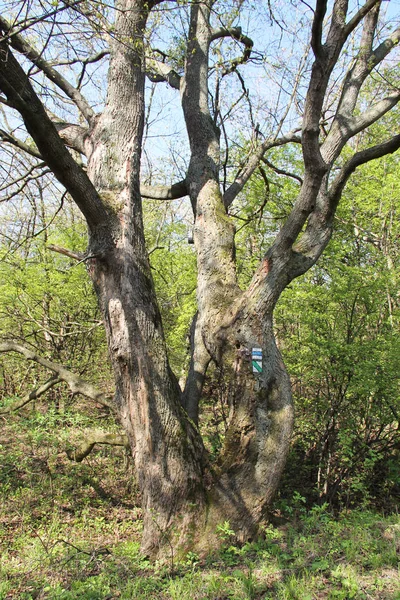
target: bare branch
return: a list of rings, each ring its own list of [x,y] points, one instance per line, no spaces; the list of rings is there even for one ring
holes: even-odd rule
[[[327,8],[327,0],[317,0],[316,7],[314,13],[314,17],[312,25],[311,40],[311,46],[313,51],[316,58],[320,57],[322,53],[322,37],[323,23]]]
[[[337,203],[339,200],[342,192],[350,176],[355,170],[358,167],[366,163],[397,151],[400,147],[400,135],[396,135],[389,140],[380,144],[378,144],[354,154],[352,158],[348,160],[332,183],[329,190],[330,203]]]
[[[346,39],[357,26],[368,12],[375,6],[380,4],[382,0],[368,0],[360,9],[348,23],[345,28],[345,33]]]
[[[400,90],[394,92],[381,100],[370,107],[363,113],[357,117],[349,118],[338,116],[332,125],[331,130],[321,149],[324,158],[329,162],[337,158],[346,142],[352,137],[361,131],[365,129],[374,123],[395,106],[400,100]]]
[[[373,46],[373,41],[379,12],[378,8],[371,11],[365,20],[360,45],[360,51],[354,64],[345,77],[342,92],[337,111],[337,115],[347,116],[351,116],[355,107],[359,92],[366,77],[377,64],[373,59],[371,55]]]
[[[10,200],[20,195],[29,185],[33,181],[35,181],[52,172],[48,169],[43,169],[46,164],[42,163],[41,165],[35,165],[28,170],[23,176],[18,178],[1,188],[0,192],[4,191],[8,187],[12,186],[12,191],[2,197],[1,200],[2,202]],[[30,174],[35,170],[41,168],[44,170],[35,175]],[[36,237],[40,232],[34,234],[32,233],[32,237]],[[19,183],[18,187],[14,187]]]
[[[239,64],[243,64],[250,59],[254,43],[252,39],[242,33],[242,27],[231,27],[229,28],[224,28],[214,29],[211,34],[210,42],[220,39],[228,37],[236,40],[244,45],[244,50],[242,56],[229,61],[229,66],[223,71],[223,75],[226,75],[236,69]]]
[[[393,31],[391,35],[378,46],[374,51],[371,57],[371,65],[370,72],[379,64],[400,41],[400,28],[398,28]]]
[[[90,434],[84,442],[77,448],[73,450],[68,449],[67,454],[68,458],[73,461],[80,462],[92,452],[96,444],[100,444],[118,446],[124,446],[129,448],[129,442],[127,436],[123,434],[106,433],[99,431]]]
[[[78,63],[84,65],[84,66],[98,62],[111,53],[107,50],[103,50],[85,59],[81,58],[77,58],[69,60],[61,61],[63,60],[58,60],[55,62],[52,61],[51,66],[60,66],[73,65]]]
[[[162,185],[154,186],[140,185],[140,192],[142,197],[147,198],[159,200],[171,200],[181,198],[188,195],[188,191],[186,181],[184,180],[170,186]]]
[[[74,252],[68,249],[52,244],[48,244],[47,247],[50,250],[69,257],[75,260],[82,262],[85,258],[85,254],[81,253]]]
[[[275,165],[265,158],[262,158],[262,162],[265,164],[272,170],[276,173],[280,175],[282,175],[295,179],[300,185],[303,183],[303,179],[299,176],[296,174],[279,168],[275,166]]]
[[[28,78],[5,42],[0,42],[0,58],[2,62],[2,68],[0,72],[0,88],[8,99],[19,112],[24,120],[26,128],[34,140],[42,156],[57,178],[66,188],[83,213],[90,227],[94,229],[110,221],[110,217],[96,190],[86,174],[74,160],[62,141],[30,83]]]
[[[47,169],[37,175],[32,175],[36,169],[43,169],[47,165],[44,163],[37,163],[32,165],[22,174],[18,177],[12,181],[7,180],[4,185],[0,187],[0,192],[4,191],[11,186],[21,184],[19,188],[17,194],[24,189],[29,181],[31,181],[41,177],[45,174],[51,172]]]
[[[300,137],[296,135],[297,130],[296,130],[280,138],[272,140],[265,140],[249,157],[234,181],[226,191],[223,197],[225,207],[229,207],[232,203],[238,194],[243,188],[251,176],[257,168],[261,159],[268,150],[290,143],[301,143]]]
[[[56,375],[49,379],[42,385],[36,388],[14,403],[6,408],[0,409],[0,414],[7,414],[18,411],[29,403],[37,399],[47,392],[51,388],[62,381],[62,379]]]
[[[55,9],[48,12],[44,12],[41,14],[32,18],[25,18],[20,21],[15,21],[13,24],[14,31],[13,34],[17,33],[19,34],[24,31],[32,27],[36,24],[44,21],[59,14],[64,11],[74,7],[82,2],[82,0],[78,0],[75,2],[67,3],[66,1],[64,6],[58,6]],[[11,35],[7,35],[3,39],[5,42]]]
[[[326,247],[332,235],[333,219],[344,188],[351,174],[361,165],[394,152],[400,148],[400,134],[387,141],[356,153],[342,167],[330,186],[328,191],[322,190],[319,195],[315,211],[311,214],[305,232],[294,248],[292,256],[290,272],[292,278],[300,275],[307,271],[318,259]]]
[[[4,130],[0,129],[0,139],[8,143],[34,157],[40,159],[42,159],[40,152],[31,145],[29,145],[10,134]]]
[[[67,146],[73,149],[82,154],[85,154],[85,142],[87,138],[89,133],[87,129],[74,124],[67,123],[61,122],[54,122],[54,125],[60,136]]]
[[[172,67],[167,64],[157,60],[153,58],[146,58],[146,74],[149,80],[157,83],[158,82],[165,82],[169,84],[172,88],[179,90],[181,84],[182,78]]]
[[[361,115],[354,118],[350,121],[350,129],[353,135],[364,129],[365,129],[374,123],[397,104],[400,100],[400,90],[398,90],[373,105]]]
[[[14,49],[23,54],[30,60],[54,83],[73,101],[89,124],[95,113],[79,90],[73,86],[41,56],[41,54],[18,33],[13,33],[11,25],[0,15],[0,28],[8,34],[8,40],[10,44]]]
[[[360,115],[352,118],[361,88],[367,77],[377,65],[381,63],[384,59],[400,41],[400,28],[395,30],[372,52],[372,45],[378,18],[378,10],[372,10],[365,19],[360,51],[356,61],[345,77],[343,88],[336,115],[328,135],[321,148],[321,152],[327,162],[334,160],[340,153],[345,143],[354,135],[374,122],[394,106],[399,100],[399,90],[395,91]]]
[[[84,379],[62,366],[49,360],[44,358],[27,347],[10,341],[0,343],[0,353],[5,352],[16,352],[22,354],[26,359],[37,363],[48,369],[56,374],[60,381],[67,383],[72,393],[80,394],[100,404],[113,409],[110,399],[106,395]]]

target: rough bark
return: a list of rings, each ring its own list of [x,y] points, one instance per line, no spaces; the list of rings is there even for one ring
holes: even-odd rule
[[[144,58],[142,37],[147,15],[144,3],[128,0],[119,3],[116,27],[118,34],[111,47],[107,104],[92,134],[91,143],[93,149],[89,156],[88,174],[103,198],[118,214],[119,223],[113,247],[101,260],[93,259],[90,269],[104,316],[110,355],[116,380],[116,404],[122,425],[131,443],[144,512],[143,551],[153,553],[168,544],[172,535],[177,535],[176,546],[188,544],[205,501],[202,480],[202,442],[197,432],[187,420],[181,407],[179,386],[169,366],[162,326],[145,245],[142,217],[139,174],[144,112]],[[135,42],[128,45],[120,41],[129,38]]]
[[[198,314],[192,331],[192,362],[184,394],[185,406],[191,418],[197,423],[199,401],[207,367],[212,358],[229,388],[230,420],[223,449],[217,464],[209,473],[212,482],[207,489],[207,521],[204,535],[199,543],[202,548],[216,543],[216,526],[228,520],[238,539],[243,541],[256,534],[268,504],[277,486],[285,463],[293,422],[293,417],[289,379],[275,343],[272,325],[273,302],[259,310],[255,298],[260,286],[254,284],[252,293],[245,295],[238,286],[235,266],[234,227],[226,212],[226,205],[220,191],[218,179],[219,163],[219,136],[208,109],[208,53],[213,34],[209,26],[211,3],[204,2],[192,6],[189,39],[182,100],[191,149],[191,161],[186,179],[195,217],[194,240],[197,253],[198,279]],[[251,349],[255,347],[262,348],[264,353],[263,373],[259,376],[254,376],[251,365]],[[264,285],[265,272],[259,281]]]

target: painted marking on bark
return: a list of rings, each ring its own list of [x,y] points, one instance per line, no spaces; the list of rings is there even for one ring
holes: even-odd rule
[[[265,259],[262,261],[261,272],[263,275],[267,275],[269,273],[270,267],[270,263],[268,259]]]
[[[252,348],[252,367],[253,373],[258,374],[262,372],[262,349],[260,348]]]

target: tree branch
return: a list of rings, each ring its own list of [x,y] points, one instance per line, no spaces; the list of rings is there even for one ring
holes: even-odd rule
[[[88,436],[86,440],[77,448],[73,450],[69,449],[67,451],[67,455],[69,459],[77,462],[81,462],[86,457],[90,454],[96,444],[101,444],[117,446],[124,446],[129,448],[129,442],[127,436],[123,434],[116,434],[100,432],[94,432]]]
[[[333,181],[328,190],[320,192],[316,209],[310,216],[305,232],[294,248],[290,269],[291,278],[297,277],[307,271],[318,259],[326,247],[331,237],[333,220],[335,213],[345,186],[349,178],[356,168],[372,160],[377,159],[394,152],[400,148],[400,134],[387,141],[356,153],[347,161]]]
[[[361,87],[367,76],[376,65],[371,56],[375,31],[379,13],[379,6],[370,12],[364,22],[363,30],[360,45],[360,50],[354,64],[348,72],[345,78],[336,116],[340,115],[345,116],[351,116],[354,110]]]
[[[357,26],[368,12],[375,6],[381,3],[381,0],[368,0],[360,9],[348,23],[345,28],[345,33],[346,39]]]
[[[311,47],[314,53],[315,58],[319,58],[322,53],[322,37],[323,23],[327,8],[327,0],[317,0],[316,7],[314,13],[314,17],[312,25],[311,36]]]
[[[21,354],[28,360],[33,361],[48,369],[56,374],[60,381],[64,381],[69,387],[71,392],[75,394],[80,394],[100,404],[112,409],[114,408],[109,399],[106,395],[84,379],[60,365],[42,357],[27,347],[10,341],[0,343],[0,353],[5,352],[16,352]]]
[[[356,117],[352,117],[361,88],[367,77],[372,71],[390,52],[400,40],[400,28],[397,29],[372,52],[373,40],[378,18],[378,10],[372,10],[365,20],[360,52],[355,63],[348,72],[345,78],[342,91],[335,117],[329,132],[321,148],[321,153],[327,162],[333,161],[340,153],[345,143],[353,136],[361,130],[369,126],[394,106],[399,100],[399,90],[395,91],[386,98],[377,103],[362,114]]]
[[[349,122],[351,134],[352,136],[364,129],[365,129],[374,123],[397,104],[400,100],[400,89],[399,91],[394,92],[373,105],[367,110],[359,116],[355,117]]]
[[[27,144],[5,131],[0,128],[0,139],[8,143],[34,157],[42,160],[42,157],[39,151],[30,145]]]
[[[11,46],[30,60],[54,83],[71,99],[78,108],[88,123],[90,123],[95,114],[93,110],[79,90],[73,86],[41,56],[41,54],[18,33],[13,33],[11,25],[0,15],[0,28],[9,35],[7,38]]]
[[[47,247],[50,250],[69,257],[75,260],[82,262],[85,258],[85,254],[81,253],[74,252],[68,249],[52,244],[48,244]]]
[[[258,166],[260,161],[265,153],[272,148],[281,146],[290,143],[301,143],[300,137],[296,135],[297,129],[280,138],[272,140],[266,140],[250,155],[233,182],[226,191],[223,197],[225,207],[228,208],[245,185]]]
[[[63,380],[55,374],[42,385],[36,388],[17,401],[13,404],[2,409],[0,409],[0,414],[8,414],[17,411],[25,406],[29,403],[37,399],[44,394],[55,385],[61,382]]]
[[[330,203],[334,205],[338,203],[343,190],[350,176],[355,170],[358,167],[366,163],[397,151],[400,147],[400,133],[387,141],[358,152],[350,159],[345,164],[341,169],[339,173],[335,178],[330,187],[328,192]]]
[[[303,183],[303,179],[301,177],[294,173],[281,169],[277,167],[272,163],[266,159],[262,157],[262,162],[266,165],[272,170],[279,175],[283,175],[291,178],[296,180],[300,185]]]
[[[62,141],[46,112],[44,107],[32,87],[27,76],[13,55],[7,44],[3,40],[0,44],[0,58],[2,65],[0,72],[0,88],[22,117],[28,132],[34,140],[43,159],[51,169],[57,178],[68,191],[84,215],[91,230],[110,222],[110,217],[96,190],[86,174],[74,160]]]
[[[185,180],[183,180],[170,186],[164,185],[153,186],[141,185],[140,188],[141,197],[159,200],[171,200],[181,198],[188,195],[187,185]]]
[[[228,37],[236,40],[244,45],[243,56],[230,60],[230,66],[224,70],[223,75],[226,75],[236,69],[239,64],[243,64],[250,59],[254,43],[252,39],[242,33],[242,27],[235,27],[225,28],[221,27],[221,28],[212,30],[210,38],[210,42],[220,39]]]
[[[81,58],[77,58],[69,60],[52,62],[51,66],[64,66],[69,65],[67,66],[73,65],[79,63],[85,66],[89,64],[95,63],[99,61],[110,54],[109,50],[103,50],[85,59]]]
[[[60,138],[64,141],[67,146],[80,153],[85,155],[85,141],[89,135],[88,129],[77,125],[63,122],[53,122],[56,129],[59,134]]]
[[[146,75],[150,81],[157,82],[165,82],[169,84],[172,88],[179,90],[181,84],[182,78],[172,67],[167,64],[157,60],[153,58],[146,58]]]
[[[400,41],[400,28],[398,28],[393,31],[391,35],[378,46],[374,51],[371,57],[371,65],[370,72],[381,62]]]
[[[35,180],[50,172],[48,169],[46,169],[40,173],[36,175],[31,174],[37,169],[44,169],[47,165],[44,163],[37,163],[30,166],[27,164],[27,170],[21,175],[15,179],[11,181],[7,180],[0,188],[0,192],[4,191],[11,186],[15,186],[21,183],[19,187],[16,191],[11,193],[10,195],[14,195],[20,193],[26,186],[30,181]]]

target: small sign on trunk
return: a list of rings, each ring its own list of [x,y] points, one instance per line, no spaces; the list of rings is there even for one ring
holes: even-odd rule
[[[252,367],[253,373],[258,374],[262,373],[262,349],[260,348],[252,348]]]

